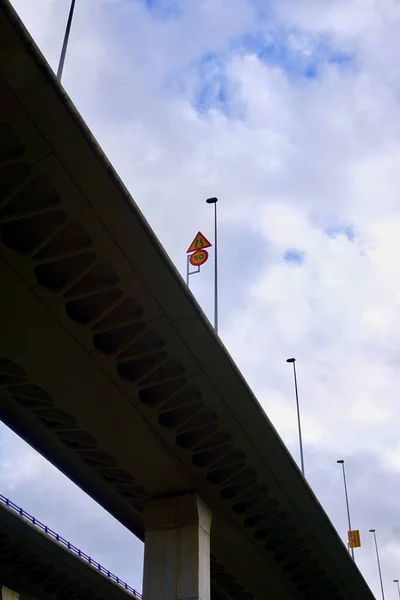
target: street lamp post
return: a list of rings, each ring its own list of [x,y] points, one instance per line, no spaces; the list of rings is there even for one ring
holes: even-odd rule
[[[57,80],[61,81],[67,49],[72,22],[76,0],[71,0],[71,4],[68,19],[65,33],[61,52],[57,72]]]
[[[385,600],[384,590],[383,585],[381,569],[380,562],[378,547],[376,535],[376,530],[371,528],[368,532],[373,533],[375,546],[376,552],[377,561],[379,576],[382,596],[382,600]]]
[[[397,584],[397,588],[399,597],[400,599],[400,588],[399,579],[394,579],[393,582]]]
[[[297,412],[298,429],[299,439],[300,452],[301,466],[301,470],[304,477],[305,477],[304,457],[303,452],[302,434],[301,427],[300,411],[299,402],[298,392],[297,379],[296,368],[295,364],[296,360],[295,358],[288,358],[286,362],[288,363],[292,363],[293,365],[294,381]]]
[[[206,200],[207,204],[214,204],[214,327],[217,334],[218,334],[218,245],[217,210],[217,206],[218,198],[213,197]]]
[[[350,513],[347,486],[345,467],[345,461],[343,460],[337,460],[337,463],[342,465],[343,478],[344,484],[345,498],[347,511],[348,525],[348,530],[352,532]],[[352,559],[355,560],[354,555],[354,548],[350,546],[351,556],[352,554]]]

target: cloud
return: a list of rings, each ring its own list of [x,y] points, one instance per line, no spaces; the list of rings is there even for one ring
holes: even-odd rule
[[[398,429],[400,274],[400,206],[399,202],[400,128],[400,69],[398,59],[399,4],[395,0],[279,1],[235,0],[156,2],[112,0],[78,2],[63,83],[181,272],[185,269],[185,249],[198,229],[212,237],[212,215],[204,200],[215,195],[219,196],[221,311],[221,336],[290,449],[297,457],[297,432],[292,376],[286,357],[297,356],[307,477],[341,534],[346,531],[342,484],[336,458],[346,458],[354,526],[362,529],[363,548],[357,553],[360,568],[377,594],[379,588],[369,527],[377,528],[382,554],[382,568],[387,581],[398,575],[400,512],[396,504],[400,464]],[[53,490],[52,504],[38,495],[34,507],[58,521],[62,504],[64,480],[25,449],[27,463],[14,454],[16,440],[7,432],[4,439],[5,473],[13,473],[11,493],[33,505],[35,483],[45,476]],[[13,0],[52,66],[56,66],[68,8],[53,0]],[[191,288],[208,315],[212,315],[212,269],[206,264],[200,276],[192,277]],[[87,519],[89,502],[76,490],[76,503],[82,502],[82,518]],[[100,511],[96,530],[111,526]],[[91,545],[92,528],[86,527],[83,541]]]

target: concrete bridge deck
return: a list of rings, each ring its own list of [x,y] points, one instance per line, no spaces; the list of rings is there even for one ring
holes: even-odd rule
[[[97,562],[5,497],[0,494],[0,590],[3,585],[16,591],[20,595],[33,597],[37,600],[140,600],[142,595]]]

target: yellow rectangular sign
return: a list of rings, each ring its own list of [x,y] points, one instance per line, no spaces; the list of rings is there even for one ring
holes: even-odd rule
[[[349,546],[350,548],[354,548],[361,547],[360,535],[359,530],[351,530],[353,531],[348,531],[348,540]]]

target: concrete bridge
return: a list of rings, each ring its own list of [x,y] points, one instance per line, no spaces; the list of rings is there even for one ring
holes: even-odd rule
[[[68,541],[42,523],[4,496],[0,495],[0,593],[1,600],[141,600],[141,594]]]
[[[263,410],[135,204],[7,0],[1,0],[0,15],[0,416],[7,424],[145,542],[144,599],[199,598],[221,600],[372,600],[373,596],[332,525]]]

